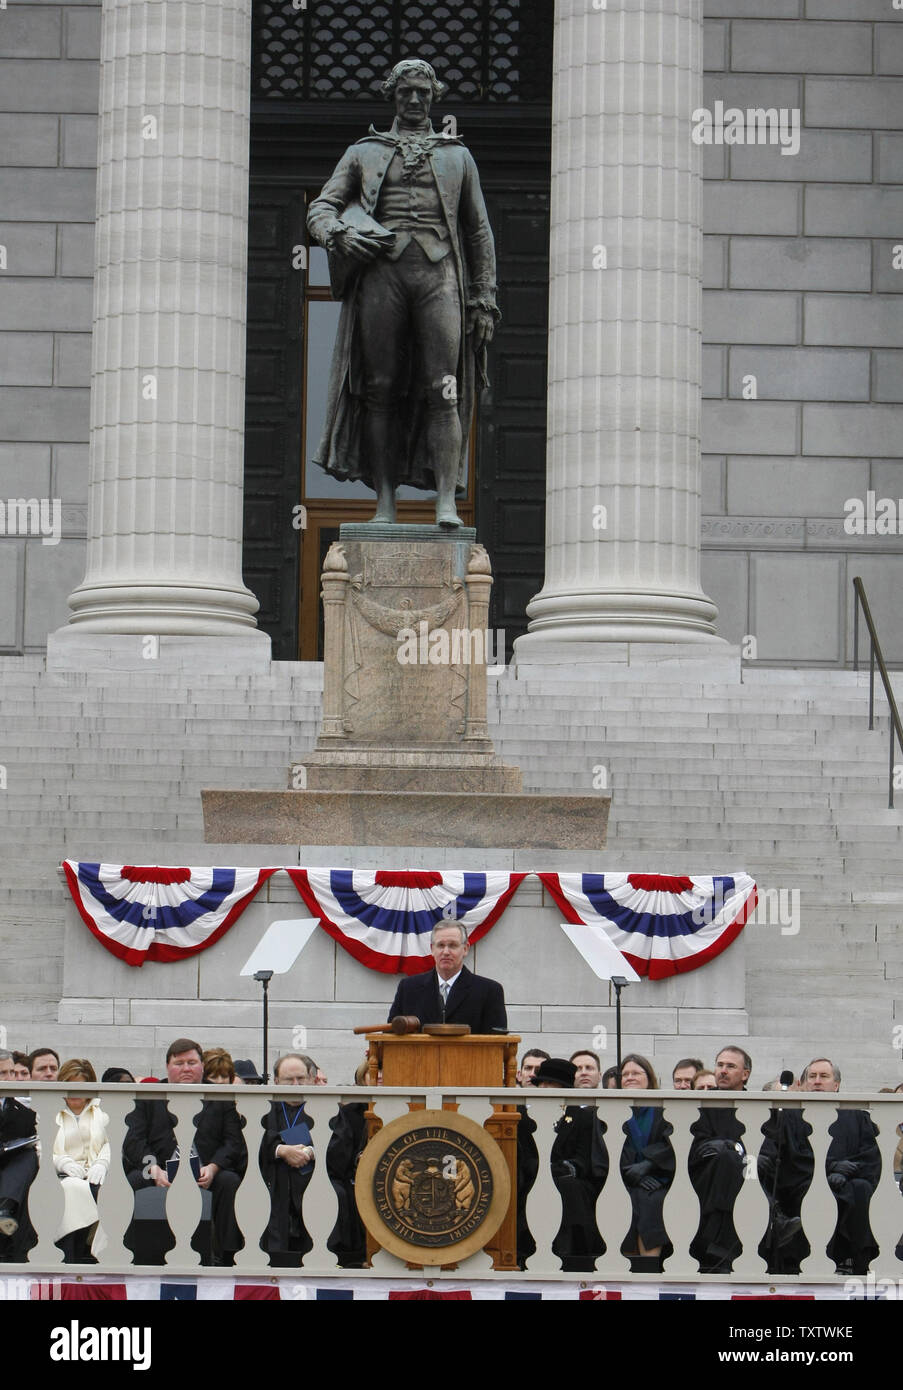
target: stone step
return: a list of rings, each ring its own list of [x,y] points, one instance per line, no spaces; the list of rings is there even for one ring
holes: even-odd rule
[[[764,835],[760,826],[757,833],[737,831],[733,826],[723,832],[715,827],[695,837],[675,834],[672,822],[664,821],[646,824],[640,821],[616,821],[609,828],[609,843],[622,848],[629,845],[642,846],[661,844],[670,847],[681,844],[697,854],[702,852],[723,858],[729,856],[740,862],[748,862],[753,857],[773,854],[780,843],[777,837]],[[801,827],[795,838],[799,842],[822,850],[826,844],[837,845],[836,841],[832,842],[822,833],[809,834],[809,827]]]
[[[602,690],[595,688],[583,689],[578,685],[555,688],[493,692],[490,685],[489,702],[492,709],[536,711],[548,708],[578,709],[618,718],[648,709],[653,713],[682,713],[702,710],[713,715],[744,713],[767,715],[847,715],[868,720],[868,688],[841,692],[785,694],[773,690],[722,689],[639,687]],[[875,716],[886,720],[889,708],[882,692],[875,692]]]

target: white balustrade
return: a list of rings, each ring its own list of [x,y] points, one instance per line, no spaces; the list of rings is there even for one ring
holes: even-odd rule
[[[136,1085],[57,1083],[31,1083],[29,1101],[37,1116],[41,1162],[29,1194],[29,1214],[39,1239],[24,1263],[5,1265],[5,1272],[56,1278],[65,1273],[160,1274],[161,1265],[137,1265],[123,1241],[135,1217],[135,1194],[122,1169],[121,1146],[126,1117],[136,1101],[165,1100],[177,1122],[176,1137],[185,1154],[204,1100],[235,1104],[242,1117],[249,1161],[234,1206],[246,1244],[236,1257],[234,1271],[245,1277],[273,1277],[274,1271],[259,1243],[270,1216],[270,1198],[258,1162],[262,1125],[273,1101],[302,1096],[317,1158],[303,1200],[302,1219],[314,1246],[298,1267],[303,1277],[349,1277],[328,1247],[340,1207],[325,1157],[332,1134],[330,1126],[341,1104],[370,1102],[383,1125],[409,1113],[409,1101],[434,1109],[455,1102],[462,1116],[483,1125],[496,1103],[527,1105],[539,1161],[537,1179],[526,1200],[526,1218],[537,1247],[522,1271],[493,1271],[484,1251],[470,1257],[448,1275],[523,1281],[579,1279],[594,1283],[649,1282],[844,1283],[824,1251],[837,1222],[837,1203],[825,1177],[825,1159],[838,1109],[868,1110],[877,1127],[883,1169],[870,1206],[870,1223],[881,1252],[870,1266],[875,1279],[903,1280],[903,1264],[894,1253],[903,1229],[903,1202],[892,1170],[898,1127],[903,1121],[903,1098],[898,1095],[704,1092],[591,1092],[541,1089],[313,1087],[309,1088]],[[65,1264],[57,1241],[64,1196],[51,1161],[57,1116],[67,1095],[98,1095],[107,1116],[113,1160],[97,1201],[107,1244],[97,1265]],[[699,1201],[689,1177],[687,1162],[701,1110],[735,1107],[746,1154],[743,1180],[732,1215],[742,1248],[730,1273],[702,1274],[688,1250],[700,1220]],[[550,1169],[550,1156],[566,1107],[594,1105],[604,1125],[609,1174],[597,1201],[596,1219],[607,1249],[591,1270],[565,1270],[551,1248],[563,1219],[561,1199]],[[814,1177],[802,1204],[802,1225],[812,1248],[799,1275],[771,1274],[758,1250],[769,1221],[768,1195],[759,1182],[756,1158],[762,1143],[761,1126],[770,1120],[775,1105],[804,1115],[814,1156]],[[664,1222],[674,1250],[661,1273],[630,1273],[630,1259],[620,1251],[631,1223],[630,1193],[621,1180],[619,1161],[632,1105],[663,1105],[677,1168],[664,1202]],[[184,1161],[165,1195],[145,1203],[149,1219],[166,1220],[176,1242],[166,1255],[166,1277],[197,1276],[202,1255],[190,1246],[201,1219],[209,1219],[209,1205]],[[354,1268],[354,1277],[424,1278],[398,1257],[380,1250],[369,1268]],[[22,1082],[0,1084],[0,1096],[22,1094]],[[232,1269],[204,1266],[204,1273],[214,1278]],[[440,1269],[430,1268],[430,1279],[446,1277]]]

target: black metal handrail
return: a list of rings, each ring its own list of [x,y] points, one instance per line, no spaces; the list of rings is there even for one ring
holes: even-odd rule
[[[899,740],[900,746],[903,750],[903,728],[877,632],[861,578],[857,576],[853,580],[855,600],[854,605],[853,663],[855,672],[859,670],[859,610],[861,606],[870,638],[869,729],[874,729],[874,697],[876,660],[888,702],[890,713],[889,765],[888,778],[888,809],[894,809],[894,776],[895,740]]]

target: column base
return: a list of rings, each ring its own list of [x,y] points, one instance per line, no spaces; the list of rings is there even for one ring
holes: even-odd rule
[[[102,585],[84,584],[75,589],[68,600],[73,613],[68,624],[84,631],[111,634],[145,634],[199,636],[236,635],[245,629],[251,635],[257,631],[255,614],[260,606],[253,594],[244,587],[216,587],[204,584],[109,583]]]
[[[48,635],[47,668],[49,672],[88,672],[97,673],[152,672],[209,674],[269,674],[271,669],[271,645],[269,636],[257,629],[234,628],[224,634],[167,635],[149,630],[141,634],[95,632],[86,627],[68,625]]]
[[[601,591],[595,590],[545,592],[532,599],[526,610],[531,619],[527,633],[514,643],[518,660],[539,660],[541,649],[548,644],[581,643],[692,643],[724,645],[714,629],[718,609],[700,590],[695,593],[640,590]]]

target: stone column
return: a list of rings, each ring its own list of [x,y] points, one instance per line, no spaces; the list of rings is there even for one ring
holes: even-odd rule
[[[548,660],[552,643],[713,641],[716,609],[699,587],[699,502],[701,371],[701,149],[691,141],[691,113],[702,103],[702,0],[618,0],[617,7],[596,9],[590,0],[555,0],[546,549],[545,586],[528,606],[529,631],[516,645],[519,660]]]
[[[241,577],[249,133],[250,0],[182,0],[167,4],[145,0],[104,0],[101,67],[87,573],[70,598],[71,624],[92,632],[246,636],[262,643],[253,615],[259,606]]]

